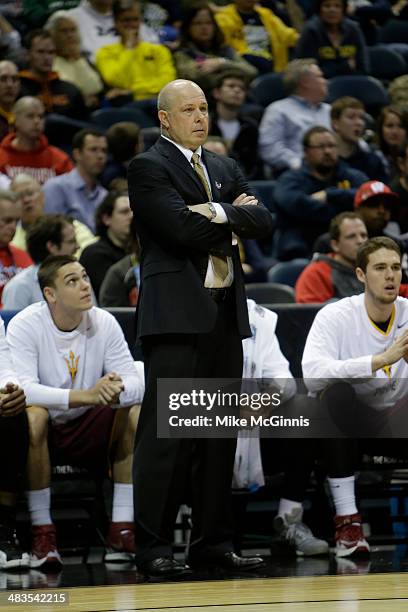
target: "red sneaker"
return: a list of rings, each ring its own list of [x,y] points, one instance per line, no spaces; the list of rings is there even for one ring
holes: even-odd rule
[[[52,523],[47,525],[38,525],[32,526],[32,547],[30,557],[30,567],[34,568],[46,565],[62,565],[62,560],[56,546],[56,532],[55,527]]]
[[[336,556],[341,557],[349,556],[355,553],[361,554],[365,554],[369,553],[370,549],[369,545],[364,537],[362,526],[361,518],[360,514],[337,516],[335,518],[335,526]]]
[[[108,562],[128,562],[134,560],[135,551],[134,530],[134,522],[113,522],[110,524],[109,533],[107,539],[107,546],[105,552],[104,560]]]

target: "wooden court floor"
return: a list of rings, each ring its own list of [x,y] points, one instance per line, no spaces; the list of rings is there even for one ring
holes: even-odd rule
[[[10,591],[2,591],[1,596],[0,612],[18,611],[23,612],[91,612],[114,611],[132,612],[140,611],[171,612],[402,612],[408,612],[408,573],[389,573],[382,574],[280,578],[148,584],[67,588],[63,592],[69,594],[69,605],[21,603],[17,604],[7,603],[6,598]],[[20,593],[38,593],[38,591],[20,591]]]

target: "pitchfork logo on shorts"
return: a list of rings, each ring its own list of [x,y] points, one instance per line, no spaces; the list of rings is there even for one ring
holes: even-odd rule
[[[72,383],[74,383],[78,370],[78,365],[80,357],[75,357],[75,354],[71,350],[69,354],[69,358],[68,360],[65,356],[64,358],[68,367],[68,368],[71,378]]]

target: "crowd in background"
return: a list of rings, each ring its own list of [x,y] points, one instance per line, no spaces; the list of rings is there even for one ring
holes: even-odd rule
[[[237,239],[246,284],[282,282],[292,287],[293,301],[319,303],[359,294],[365,288],[354,272],[358,249],[370,238],[395,239],[404,254],[400,295],[407,296],[408,172],[408,36],[385,43],[385,33],[408,24],[408,0],[321,0],[181,2],[173,0],[55,0],[9,2],[0,0],[0,304],[3,309],[20,311],[44,298],[39,271],[50,255],[64,257],[61,261],[90,286],[87,302],[104,307],[136,306],[140,284],[139,247],[132,224],[126,173],[132,159],[152,145],[160,134],[157,118],[157,95],[166,84],[177,78],[193,80],[204,90],[209,103],[210,135],[204,147],[218,154],[233,157],[273,218],[273,232],[261,241]],[[286,522],[277,527],[286,539],[296,524],[296,554],[325,554],[329,545],[313,536],[301,521],[302,489],[311,472],[300,478],[299,458],[295,470],[299,492],[292,489],[281,502],[279,514]],[[32,495],[29,502],[37,542],[47,538],[49,549],[38,549],[33,558],[37,566],[59,558],[53,528],[49,530],[49,477],[45,474],[38,486],[44,498]],[[122,551],[133,556],[130,474],[116,491],[113,522],[127,527],[109,533],[109,555]],[[273,339],[277,317],[249,302],[252,329],[268,323],[266,333]],[[349,517],[337,529],[348,529],[352,518],[359,526],[354,550],[369,551],[353,501],[339,515]],[[28,319],[31,312],[47,317],[47,306],[39,305],[19,317],[11,329],[23,321],[29,331],[41,329]],[[66,311],[64,300],[47,292],[50,309]],[[116,399],[121,390],[118,379],[105,381]],[[270,360],[282,364],[288,377],[286,359],[276,349]],[[41,448],[46,447],[44,413],[31,418],[41,419]],[[38,354],[51,360],[38,334]],[[380,74],[382,56],[394,69]],[[76,375],[75,363],[66,361],[73,381]],[[120,517],[115,513],[119,506],[126,506]],[[371,86],[378,98],[367,96]],[[129,405],[141,398],[135,392]],[[132,360],[124,348],[126,365]],[[382,82],[369,80],[372,75],[382,78]],[[339,548],[344,557],[350,549]]]
[[[7,1],[0,5],[0,187],[8,194],[0,197],[0,290],[25,267],[31,269],[18,280],[26,299],[16,299],[13,287],[5,293],[4,308],[19,309],[31,302],[25,279],[35,277],[39,261],[29,244],[37,223],[53,228],[53,214],[62,215],[74,230],[77,250],[71,244],[68,252],[76,252],[90,275],[95,296],[101,306],[135,305],[137,298],[138,276],[138,245],[131,241],[131,214],[125,190],[128,161],[155,142],[159,134],[156,112],[156,97],[161,88],[176,77],[193,80],[204,89],[210,104],[210,135],[206,147],[218,153],[235,157],[274,217],[274,233],[263,242],[244,241],[239,245],[246,283],[273,281],[277,263],[301,260],[304,268],[315,253],[333,263],[334,253],[330,239],[319,240],[329,229],[330,222],[338,213],[357,211],[370,236],[381,234],[403,236],[408,229],[407,105],[405,65],[408,45],[401,42],[382,43],[382,32],[391,22],[403,24],[407,14],[404,2],[347,3],[340,0],[325,0],[316,3],[239,0],[230,3],[118,0],[89,0],[41,3],[26,1],[11,6]],[[370,65],[371,49],[393,50],[402,62],[399,77],[379,84],[390,104],[365,104],[352,83],[336,98],[329,87],[334,77],[376,74],[377,64]],[[378,197],[356,205],[356,189],[369,180],[389,186],[396,196],[379,205],[377,224],[363,216]],[[352,267],[343,257],[340,266]],[[7,215],[11,197],[13,215]]]

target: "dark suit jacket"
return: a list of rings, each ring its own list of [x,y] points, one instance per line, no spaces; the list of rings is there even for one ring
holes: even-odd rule
[[[242,238],[258,238],[270,233],[272,226],[271,215],[262,205],[237,207],[231,204],[240,193],[252,193],[236,162],[229,158],[224,158],[207,151],[203,152],[203,160],[210,176],[213,201],[221,204],[228,218],[228,224],[214,224],[201,215],[190,211],[186,206],[206,202],[208,198],[198,176],[183,154],[171,143],[161,137],[152,148],[132,161],[128,173],[130,202],[134,213],[134,222],[141,244],[141,284],[138,306],[138,337],[161,334],[176,333],[192,334],[209,332],[214,326],[218,307],[203,285],[209,253],[233,257],[238,329],[243,338],[250,335],[243,280],[238,248],[232,246],[231,237],[232,231]]]

